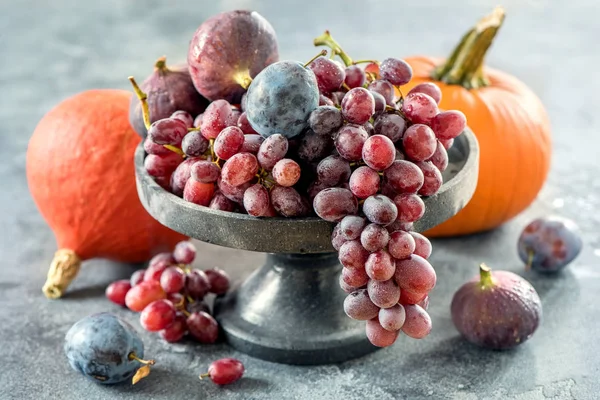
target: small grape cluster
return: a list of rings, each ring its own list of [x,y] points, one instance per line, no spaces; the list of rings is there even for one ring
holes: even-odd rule
[[[217,322],[211,315],[209,305],[204,301],[207,294],[223,295],[228,291],[230,284],[229,276],[221,269],[215,268],[204,271],[190,267],[196,256],[196,249],[190,241],[184,241],[177,244],[173,253],[159,253],[151,259],[147,268],[134,272],[129,280],[119,280],[109,285],[106,290],[106,297],[115,303],[140,313],[140,322],[143,328],[152,332],[157,332],[167,342],[178,342],[187,334],[202,343],[214,343],[218,339],[219,327]]]

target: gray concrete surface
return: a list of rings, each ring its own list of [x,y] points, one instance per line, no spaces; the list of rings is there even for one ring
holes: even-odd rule
[[[424,341],[402,338],[393,347],[345,364],[316,367],[296,367],[267,363],[235,352],[226,346],[166,345],[150,333],[142,333],[148,350],[159,362],[151,376],[137,386],[101,387],[84,379],[69,368],[61,348],[64,335],[73,322],[94,311],[114,311],[139,326],[134,315],[110,304],[103,296],[104,287],[112,280],[129,275],[134,268],[98,260],[88,262],[66,298],[48,302],[40,291],[55,245],[52,234],[38,214],[28,194],[24,165],[27,141],[38,119],[57,102],[82,90],[99,87],[127,87],[127,75],[146,76],[155,58],[165,53],[172,60],[183,60],[190,37],[203,19],[219,11],[241,7],[256,9],[269,19],[279,34],[282,57],[306,60],[314,54],[311,39],[328,27],[356,57],[402,56],[417,53],[444,54],[466,28],[498,2],[494,1],[306,1],[300,2],[233,0],[209,1],[134,1],[0,0],[0,124],[0,194],[0,399],[345,399],[600,399],[598,302],[600,298],[599,172],[598,156],[600,118],[595,108],[600,85],[595,73],[600,61],[598,47],[597,0],[575,0],[567,2],[533,0],[504,2],[508,14],[506,24],[489,57],[489,64],[517,75],[538,93],[549,110],[554,132],[555,150],[551,175],[538,201],[523,215],[494,232],[467,238],[435,241],[433,260],[439,279],[430,302],[435,331]],[[474,274],[480,260],[494,267],[524,273],[515,251],[516,235],[530,218],[552,212],[574,218],[584,231],[585,250],[569,270],[554,279],[525,273],[544,301],[544,322],[532,340],[512,352],[491,352],[478,349],[462,341],[450,321],[448,307],[452,295],[462,282]],[[262,261],[262,255],[200,244],[203,257],[195,263],[200,267],[220,265],[241,281]],[[246,364],[247,376],[237,384],[223,389],[196,378],[215,357],[236,356]]]

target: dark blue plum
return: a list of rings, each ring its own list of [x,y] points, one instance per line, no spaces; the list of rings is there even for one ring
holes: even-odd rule
[[[568,219],[555,216],[540,218],[535,220],[525,227],[518,240],[518,252],[521,259],[535,270],[543,272],[552,272],[557,271],[563,268],[576,258],[580,252],[582,247],[582,240],[579,233],[579,229],[574,222]]]
[[[133,353],[136,357],[143,358],[144,348],[142,341],[132,326],[115,315],[110,313],[99,313],[85,317],[73,325],[66,335],[64,349],[70,365],[74,369],[95,382],[103,384],[115,384],[131,379],[141,365],[138,361],[129,359],[129,355]]]
[[[281,61],[270,65],[257,75],[248,89],[246,100],[247,116],[249,123],[259,134],[265,138],[277,133],[289,138],[299,135],[308,125],[308,120],[311,112],[319,106],[319,94],[316,77],[310,69],[304,67],[301,63],[293,61]]]

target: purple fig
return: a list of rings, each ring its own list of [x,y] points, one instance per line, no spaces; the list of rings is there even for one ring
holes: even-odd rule
[[[538,328],[542,314],[542,307],[540,299],[536,291],[526,280],[511,272],[505,271],[492,271],[483,263],[480,267],[480,274],[466,283],[455,293],[451,305],[451,313],[453,322],[459,332],[469,341],[482,347],[499,350],[512,348],[528,340]]]
[[[196,31],[190,43],[188,54],[189,70],[195,86],[199,93],[210,100],[224,99],[233,104],[239,104],[243,95],[253,78],[267,66],[277,61],[279,57],[277,41],[275,31],[268,21],[257,12],[236,10],[218,14],[205,21]]]
[[[527,267],[542,272],[554,272],[563,268],[576,258],[581,251],[583,243],[577,225],[572,221],[565,218],[554,216],[543,218],[539,218],[534,220],[525,227],[520,236],[518,242],[518,253],[521,259],[526,263]]]
[[[176,111],[185,111],[194,117],[203,112],[210,103],[198,93],[194,86],[188,70],[187,65],[171,67],[167,67],[165,57],[160,57],[155,64],[154,71],[140,86],[141,90],[147,94],[150,118],[150,123],[169,117]],[[131,125],[140,136],[146,137],[147,130],[144,124],[141,103],[137,97],[133,96],[130,103],[129,118]]]

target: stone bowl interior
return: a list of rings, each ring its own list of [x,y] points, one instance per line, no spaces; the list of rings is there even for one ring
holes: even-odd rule
[[[334,252],[330,240],[333,224],[315,217],[303,218],[257,218],[244,214],[215,210],[188,202],[172,194],[160,187],[146,171],[144,167],[145,152],[141,143],[135,152],[135,169],[138,194],[145,209],[162,224],[189,237],[205,242],[238,249],[271,253],[321,253]],[[449,151],[449,165],[444,174],[444,184],[436,195],[424,198],[426,209],[425,216],[414,225],[416,231],[423,232],[451,218],[467,204],[475,190],[478,174],[479,150],[477,141],[473,133],[467,129],[455,141],[453,146]]]

